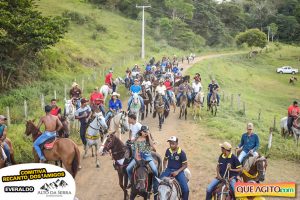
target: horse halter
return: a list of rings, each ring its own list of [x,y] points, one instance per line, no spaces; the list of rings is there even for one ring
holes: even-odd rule
[[[92,127],[89,123],[89,127],[95,130],[101,130],[102,125],[101,124],[101,118],[98,114],[95,118],[96,118],[97,126],[98,128],[99,126],[99,129]]]
[[[121,132],[123,135],[126,131],[124,126],[126,125],[124,125],[125,123],[126,114],[123,112],[122,112],[120,120]]]
[[[265,170],[266,172],[267,164],[267,159],[263,157],[264,158],[260,158],[255,161],[255,165],[256,163],[257,165],[257,170],[259,173],[259,175],[262,174],[264,175]],[[265,164],[259,165],[257,163],[260,162],[265,162]]]
[[[173,182],[174,180],[174,178],[171,178],[172,184],[169,183],[171,182],[163,181],[158,185],[163,185],[169,187],[171,192],[170,193],[168,197],[167,196],[167,200],[171,200],[173,190],[175,183]],[[179,200],[180,198],[180,191],[177,191],[177,196]],[[181,189],[180,187],[179,185],[179,189]],[[159,195],[158,198],[159,200]]]

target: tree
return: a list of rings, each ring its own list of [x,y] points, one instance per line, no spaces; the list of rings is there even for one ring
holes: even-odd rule
[[[299,33],[300,29],[300,25],[297,20],[296,17],[292,16],[287,16],[280,14],[276,16],[276,23],[278,26],[278,32],[277,36],[282,40],[280,41],[299,41],[300,37]]]
[[[56,17],[52,18],[48,17],[43,17],[40,12],[34,10],[34,5],[32,0],[17,0],[13,1],[9,0],[5,0],[0,2],[0,26],[2,30],[0,40],[0,76],[1,83],[0,88],[4,88],[8,87],[10,83],[16,84],[25,72],[31,69],[27,63],[35,59],[40,51],[47,48],[52,45],[56,44],[63,36],[67,29],[68,22],[60,17]]]
[[[270,26],[270,32],[272,40],[273,43],[274,36],[277,34],[278,28],[277,24],[273,23],[272,23],[268,26]]]
[[[190,3],[185,0],[165,0],[165,4],[168,9],[170,9],[172,14],[171,15],[173,20],[177,17],[183,19],[192,19],[193,15],[194,8],[193,4]]]
[[[266,46],[267,42],[267,35],[263,32],[258,29],[250,29],[244,32],[239,33],[236,37],[236,41],[237,45],[241,45],[244,43],[245,43],[250,47],[258,47],[263,48]]]

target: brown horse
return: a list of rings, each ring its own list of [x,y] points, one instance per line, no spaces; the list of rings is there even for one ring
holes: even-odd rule
[[[290,84],[294,85],[297,80],[297,77],[293,76],[289,79],[289,84]]]
[[[186,121],[187,117],[187,106],[188,100],[187,95],[187,91],[183,91],[183,93],[181,97],[180,98],[180,104],[179,102],[180,108],[180,112],[179,119],[184,116]]]
[[[142,86],[142,94],[140,96],[143,98],[145,107],[146,107],[146,117],[148,116],[149,106],[150,108],[150,113],[152,113],[152,101],[153,101],[151,92],[149,90],[146,92],[145,86]],[[144,113],[142,113],[142,118],[145,118],[143,117]]]
[[[8,145],[10,150],[11,164],[14,164],[12,165],[16,164],[14,157],[14,149],[12,145],[11,141],[7,136],[4,142]],[[4,167],[5,167],[6,161],[5,159],[4,161],[4,156],[3,158],[1,147],[0,148],[0,169]]]
[[[254,158],[253,164],[251,165],[249,170],[245,169],[242,172],[243,183],[244,182],[263,182],[265,179],[266,170],[267,166],[267,158],[263,156],[258,156],[260,157]],[[250,158],[248,158],[243,162],[246,163],[247,163]]]
[[[211,114],[215,116],[216,116],[217,110],[217,92],[215,89],[212,94],[209,103],[208,101],[208,106],[207,111],[211,111]]]
[[[128,176],[126,170],[126,166],[127,168],[131,155],[131,150],[126,146],[124,144],[119,138],[114,135],[116,134],[109,134],[107,137],[105,144],[104,142],[104,147],[101,153],[110,151],[113,159],[114,161],[114,167],[118,174],[119,180],[119,185],[123,191],[124,193],[124,200],[128,199],[129,197],[127,189],[128,181]],[[121,164],[117,161],[122,159],[124,158],[125,159],[123,163]]]
[[[165,108],[165,102],[164,102],[162,94],[157,94],[156,98],[155,99],[154,108],[155,106],[155,111],[153,113],[153,118],[157,117],[156,116],[156,112],[158,114],[159,120],[159,130],[163,129],[162,128],[162,124],[164,123],[164,119],[168,116],[168,113]]]
[[[58,138],[54,143],[52,148],[50,149],[44,149],[42,150],[44,155],[48,162],[49,161],[62,161],[63,164],[67,171],[75,178],[76,175],[80,165],[80,154],[79,150],[77,146],[72,140],[65,138]],[[26,128],[25,133],[28,137],[31,133],[32,135],[33,142],[42,134],[40,130],[36,127],[33,121],[30,120],[26,122]],[[33,148],[34,160],[34,161],[38,163],[39,162],[39,158],[35,150]]]

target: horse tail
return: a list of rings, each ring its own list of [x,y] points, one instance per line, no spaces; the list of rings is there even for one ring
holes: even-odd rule
[[[76,145],[75,143],[74,145],[75,155],[72,162],[72,175],[74,179],[76,175],[77,174],[80,163],[80,152],[77,146]]]

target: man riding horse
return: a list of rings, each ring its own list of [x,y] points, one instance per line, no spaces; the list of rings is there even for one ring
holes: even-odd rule
[[[166,86],[164,84],[164,80],[162,79],[159,80],[159,85],[157,86],[155,91],[156,95],[155,100],[156,101],[158,100],[158,96],[161,95],[162,95],[162,97],[164,101],[166,106],[166,110],[169,110],[169,103],[166,97]]]
[[[243,162],[245,157],[248,155],[252,155],[253,157],[257,157],[258,155],[257,151],[259,147],[259,138],[257,134],[253,132],[254,125],[252,123],[248,123],[247,126],[247,132],[242,135],[240,144],[238,145],[237,150],[237,151],[241,153],[239,154],[238,159],[240,162],[241,163]]]
[[[128,111],[130,110],[130,106],[133,100],[133,93],[135,93],[140,94],[142,91],[142,89],[139,83],[139,80],[137,79],[134,80],[134,85],[131,86],[130,89],[132,95],[131,96],[128,101]],[[139,95],[138,94],[139,101],[140,99],[141,107],[141,111],[144,112],[144,103],[143,98]]]
[[[172,103],[174,102],[172,102],[173,98],[173,86],[172,88],[173,83],[170,81],[170,77],[168,76],[167,76],[165,81],[164,84],[166,88],[166,93],[168,98],[171,104]]]
[[[146,77],[144,81],[142,82],[142,86],[146,87],[145,88],[145,90],[148,96],[148,98],[152,96],[151,93],[151,88],[152,84],[150,80],[150,78]],[[152,102],[152,99],[151,100]]]
[[[77,110],[80,106],[80,101],[82,93],[81,89],[80,89],[78,84],[75,82],[73,82],[72,87],[70,90],[69,94],[71,99],[76,101],[76,108]]]
[[[11,156],[9,155],[11,155],[9,146],[6,142],[7,132],[7,125],[6,127],[5,122],[7,119],[5,116],[1,115],[0,116],[0,154],[2,154],[3,153],[1,149],[2,147],[3,149],[7,159],[6,160],[6,166],[10,166],[12,164],[11,160]]]
[[[188,101],[188,102],[187,106],[190,107],[190,103],[192,99],[191,94],[192,89],[190,85],[189,86],[188,81],[186,78],[183,83],[179,86],[178,90],[177,99],[177,104],[178,108],[180,104],[180,99],[183,94],[184,96],[184,93],[186,93],[185,95],[187,95]]]
[[[288,130],[290,135],[293,135],[292,128],[294,120],[297,119],[300,113],[300,108],[298,106],[298,102],[296,101],[294,101],[293,104],[288,107],[288,119],[287,124]]]
[[[166,141],[169,142],[170,148],[166,149],[165,157],[163,161],[163,166],[167,166],[160,176],[160,179],[163,179],[165,177],[174,177],[178,182],[181,188],[182,192],[182,200],[188,200],[189,196],[189,188],[187,183],[187,179],[184,173],[184,171],[187,167],[187,158],[185,153],[178,145],[178,139],[176,136],[172,136]]]
[[[101,111],[103,116],[105,116],[105,111],[103,103],[104,103],[104,97],[102,93],[100,91],[99,93],[99,88],[97,87],[95,87],[93,92],[91,93],[90,98],[90,105],[92,110],[94,111],[96,108],[97,106]]]
[[[198,93],[201,92],[202,88],[202,84],[200,83],[199,79],[195,79],[195,82],[192,83],[192,88],[193,92],[192,93],[192,100],[193,102],[195,98]]]
[[[224,144],[220,144],[222,154],[219,157],[217,167],[216,166],[217,177],[213,179],[211,183],[208,186],[206,192],[206,200],[211,200],[212,198],[212,194],[215,189],[219,183],[223,180],[227,178],[230,184],[230,189],[232,193],[232,197],[234,198],[234,186],[237,180],[238,173],[242,171],[242,166],[237,157],[232,153],[231,152],[232,147],[230,143],[226,142],[222,143]]]
[[[45,125],[45,129],[44,133],[36,139],[33,145],[40,159],[40,162],[46,162],[46,160],[45,155],[44,157],[41,147],[40,149],[40,145],[51,139],[55,138],[56,136],[56,132],[57,132],[63,127],[62,124],[57,116],[51,115],[50,112],[52,108],[50,105],[46,105],[45,107],[45,111],[46,115],[40,118],[37,128],[40,129],[41,125],[43,124]]]
[[[209,84],[208,88],[209,92],[207,98],[207,104],[209,107],[211,96],[212,96],[214,92],[216,92],[217,104],[217,106],[219,106],[220,98],[219,94],[217,93],[219,89],[219,85],[216,83],[214,79],[213,79],[211,83]]]
[[[111,70],[109,70],[109,72],[105,77],[105,84],[109,86],[111,89],[112,87],[113,92],[115,92],[116,88],[116,86],[113,81],[113,71]]]

